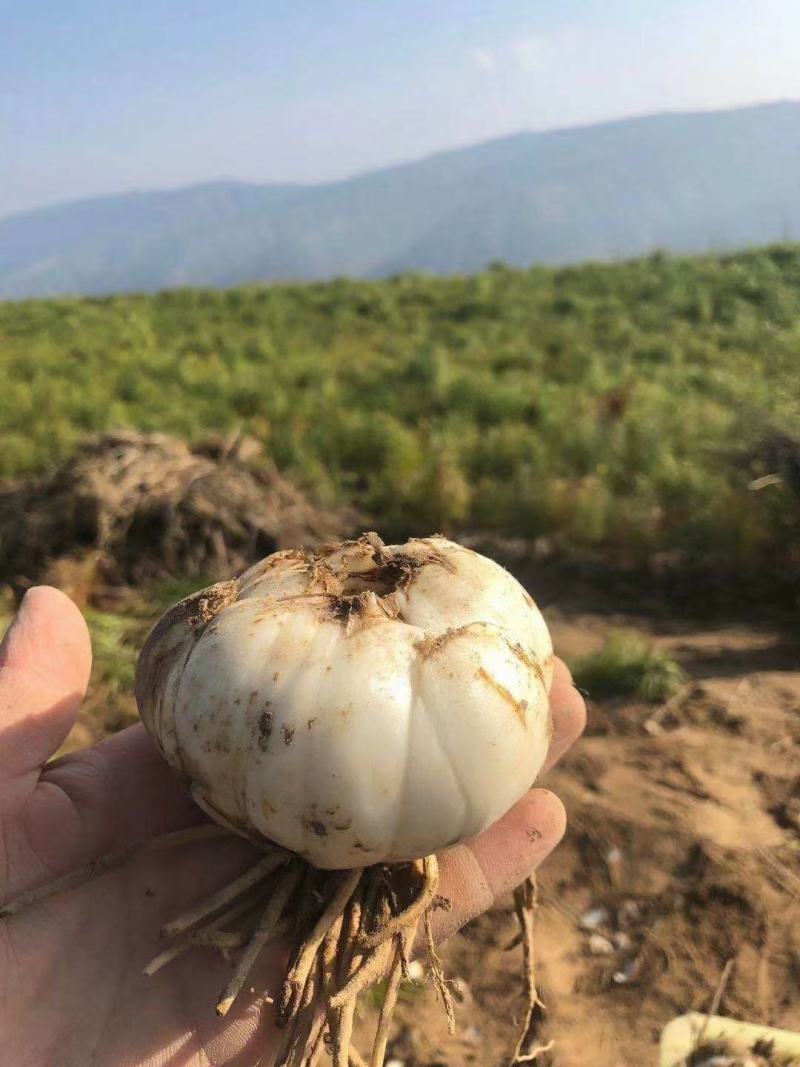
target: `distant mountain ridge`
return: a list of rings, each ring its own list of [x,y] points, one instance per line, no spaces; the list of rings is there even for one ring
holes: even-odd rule
[[[65,203],[0,219],[0,299],[73,293],[97,294],[193,285],[226,286],[249,281],[310,280],[345,274],[370,278],[412,269],[442,273],[472,272],[498,260],[517,265],[628,257],[660,248],[693,251],[800,237],[800,103],[782,102],[723,111],[662,114],[542,133],[522,133],[336,182],[316,185],[262,185],[224,181],[163,192],[130,193]]]

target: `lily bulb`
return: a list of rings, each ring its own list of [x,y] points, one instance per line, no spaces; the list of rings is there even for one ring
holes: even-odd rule
[[[219,583],[176,604],[159,620],[142,651],[137,672],[137,697],[142,718],[166,760],[185,778],[197,803],[214,818],[252,840],[275,842],[321,868],[340,869],[416,859],[478,834],[504,814],[532,786],[546,756],[550,735],[549,691],[553,672],[552,642],[541,613],[523,587],[494,561],[437,535],[388,547],[373,533],[315,551],[283,551],[271,555],[234,580]]]

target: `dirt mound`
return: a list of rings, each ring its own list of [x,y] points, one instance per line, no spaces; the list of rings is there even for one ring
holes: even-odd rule
[[[193,576],[227,575],[279,548],[330,541],[351,530],[354,516],[323,510],[281,476],[272,463],[260,455],[260,445],[251,439],[211,440],[194,448],[166,435],[119,432],[89,440],[77,454],[48,477],[36,482],[17,483],[0,488],[0,577],[35,580],[52,560],[65,556],[95,554],[105,582],[129,582],[166,573]]]

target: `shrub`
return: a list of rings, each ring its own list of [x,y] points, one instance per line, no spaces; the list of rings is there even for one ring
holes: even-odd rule
[[[684,683],[685,675],[680,665],[665,652],[655,648],[635,634],[615,633],[608,638],[601,648],[575,661],[572,666],[575,683],[596,698],[619,696],[633,697],[655,703],[666,699]]]

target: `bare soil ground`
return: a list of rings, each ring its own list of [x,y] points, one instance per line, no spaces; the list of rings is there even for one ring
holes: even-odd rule
[[[671,1018],[688,1010],[707,1010],[727,960],[735,961],[719,1011],[741,1018],[800,1030],[800,643],[785,627],[679,623],[666,617],[646,619],[554,604],[548,610],[557,650],[567,659],[599,645],[610,627],[634,628],[673,652],[692,680],[663,708],[618,701],[592,703],[587,735],[543,783],[562,796],[570,816],[567,838],[539,874],[541,903],[537,923],[538,976],[547,1013],[540,1041],[555,1043],[536,1063],[572,1067],[620,1067],[656,1063],[660,1030]],[[509,899],[443,946],[443,954],[457,1003],[458,1031],[452,1037],[431,989],[407,987],[399,1006],[391,1057],[408,1067],[506,1064],[522,1004],[519,950],[503,950],[516,929]]]

